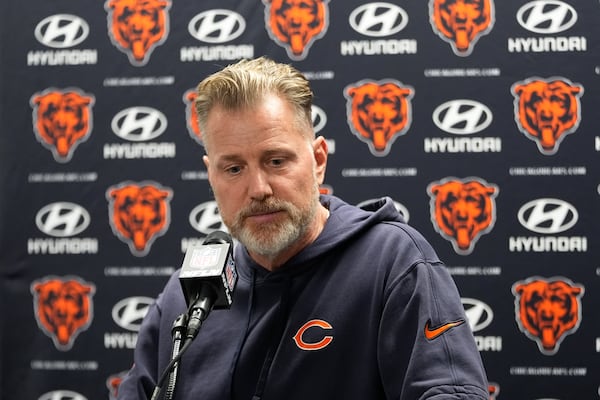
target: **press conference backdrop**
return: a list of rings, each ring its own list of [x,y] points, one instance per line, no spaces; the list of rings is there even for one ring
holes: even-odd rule
[[[600,372],[599,259],[599,74],[600,1],[593,0],[447,0],[370,2],[365,0],[180,1],[166,0],[3,1],[1,4],[1,136],[0,271],[2,319],[1,380],[3,400],[114,399],[124,372],[130,367],[140,321],[168,278],[181,264],[186,248],[222,226],[201,158],[204,149],[192,106],[195,86],[202,78],[239,59],[264,55],[297,66],[312,82],[315,93],[313,120],[316,131],[328,140],[330,156],[323,192],[336,194],[354,204],[389,195],[411,225],[420,230],[434,246],[457,283],[489,377],[491,400],[599,399]]]

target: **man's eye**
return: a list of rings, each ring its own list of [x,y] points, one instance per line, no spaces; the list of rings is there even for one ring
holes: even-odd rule
[[[226,172],[232,175],[236,175],[236,174],[240,173],[241,169],[242,168],[238,166],[234,166],[232,167],[228,167],[226,170]]]
[[[283,165],[284,161],[283,159],[271,159],[270,162],[272,166],[278,167]]]

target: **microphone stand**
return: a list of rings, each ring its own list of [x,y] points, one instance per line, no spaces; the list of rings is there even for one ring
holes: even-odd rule
[[[187,328],[187,315],[184,313],[179,316],[173,323],[172,332],[173,342],[172,355],[171,359],[174,360],[178,355],[181,349],[181,345],[185,338],[184,334]],[[172,400],[175,390],[178,373],[179,361],[173,367],[169,377],[169,381],[166,390],[164,398],[166,400]]]
[[[169,378],[169,383],[165,395],[165,399],[172,399],[175,389],[176,381],[178,373],[178,365],[182,355],[187,349],[191,343],[191,340],[185,342],[186,336],[188,317],[187,313],[183,313],[176,318],[173,324],[172,331],[173,343],[171,361],[164,370],[156,385],[152,395],[151,400],[158,400],[162,391],[162,387],[168,376]],[[184,343],[183,347],[180,346]]]
[[[170,400],[174,393],[177,376],[179,362],[184,352],[186,352],[198,333],[203,321],[211,310],[216,297],[211,289],[203,289],[202,292],[207,294],[203,297],[198,294],[186,313],[179,315],[174,322],[172,329],[173,343],[172,354],[170,362],[164,370],[155,387],[151,400],[158,400],[161,392],[163,383],[169,376],[169,386],[165,395],[165,399]]]

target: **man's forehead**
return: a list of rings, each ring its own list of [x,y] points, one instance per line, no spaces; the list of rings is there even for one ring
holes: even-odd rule
[[[288,154],[295,154],[301,151],[302,148],[298,141],[291,141],[281,137],[273,137],[272,139],[249,144],[237,143],[231,142],[227,144],[214,143],[208,156],[217,160],[228,161],[241,160],[251,158],[266,158]]]

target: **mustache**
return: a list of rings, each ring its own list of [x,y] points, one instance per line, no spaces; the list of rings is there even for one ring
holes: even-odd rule
[[[286,202],[280,201],[273,199],[258,202],[254,201],[240,211],[239,216],[241,219],[254,215],[271,213],[281,211],[289,211],[289,206]]]

